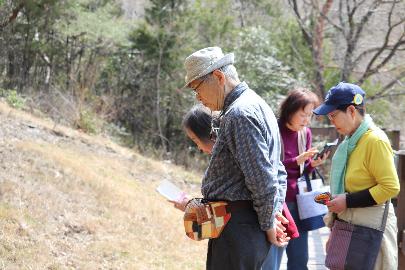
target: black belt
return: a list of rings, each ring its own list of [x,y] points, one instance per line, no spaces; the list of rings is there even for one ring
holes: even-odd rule
[[[227,201],[228,205],[226,207],[230,212],[234,212],[236,211],[248,209],[252,209],[253,211],[253,202],[250,200],[239,200],[235,201]]]

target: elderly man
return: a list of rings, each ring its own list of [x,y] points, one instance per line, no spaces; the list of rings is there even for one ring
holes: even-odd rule
[[[221,111],[221,117],[219,133],[213,150],[211,159],[202,182],[202,195],[208,200],[224,200],[229,203],[232,216],[219,238],[209,240],[207,259],[207,269],[244,269],[249,270],[260,269],[270,247],[270,243],[280,246],[286,245],[287,241],[284,234],[277,233],[276,229],[280,223],[275,215],[281,212],[286,190],[286,171],[280,159],[281,146],[277,122],[273,112],[263,99],[250,89],[245,82],[240,82],[236,69],[233,65],[235,56],[231,53],[224,55],[219,47],[210,47],[198,51],[187,57],[184,64],[187,73],[186,78],[186,86],[192,89],[196,94],[197,99],[213,111]]]

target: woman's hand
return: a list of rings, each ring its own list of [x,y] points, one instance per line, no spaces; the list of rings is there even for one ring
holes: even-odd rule
[[[317,153],[320,152],[315,148],[310,148],[310,149],[296,157],[297,164],[299,165],[303,163],[307,160],[311,158]]]
[[[169,202],[173,203],[175,208],[176,208],[184,212],[187,204],[189,200],[193,199],[188,195],[184,193],[182,193],[181,197],[176,201],[169,200]]]
[[[326,203],[327,207],[328,207],[329,211],[336,213],[340,213],[346,210],[347,209],[346,200],[346,194],[340,194],[338,195],[330,201]]]
[[[323,158],[318,157],[316,160],[312,159],[310,163],[312,167],[316,167],[324,163],[328,157],[330,153],[330,151],[328,151],[321,157]]]

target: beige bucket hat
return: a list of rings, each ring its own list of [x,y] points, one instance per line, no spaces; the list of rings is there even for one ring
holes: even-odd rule
[[[184,65],[186,72],[185,81],[186,83],[183,88],[187,87],[191,82],[210,73],[215,70],[227,65],[234,63],[234,55],[235,54],[231,53],[224,55],[220,47],[208,47],[195,52],[189,56],[185,60]]]

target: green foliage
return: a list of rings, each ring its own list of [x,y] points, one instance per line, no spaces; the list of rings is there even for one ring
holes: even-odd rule
[[[283,61],[285,65],[289,66],[294,77],[298,78],[303,77],[307,80],[311,79],[314,72],[314,66],[310,49],[300,33],[299,27],[293,18],[281,17],[274,21],[274,24],[279,27],[272,29],[270,38],[274,41],[274,45],[277,49],[277,57]]]
[[[92,134],[96,134],[99,133],[100,127],[100,121],[97,116],[92,111],[86,110],[84,110],[80,112],[80,114],[79,118],[77,122],[77,127],[88,133]]]
[[[21,95],[20,96],[16,90],[7,90],[0,88],[1,96],[4,96],[7,103],[14,108],[19,109],[24,109],[25,107],[25,100]]]
[[[340,70],[338,68],[328,67],[324,69],[325,88],[327,90],[334,86],[339,82],[340,82],[341,74]]]
[[[133,143],[132,140],[132,134],[126,130],[126,128],[122,126],[121,127],[113,123],[105,123],[102,128],[103,133],[110,137],[114,141],[119,144],[124,145],[130,145]]]
[[[163,29],[155,30],[151,27],[146,24],[142,24],[139,28],[132,32],[130,36],[130,40],[133,45],[133,48],[141,51],[146,60],[150,63],[154,65],[160,65],[160,67],[168,72],[173,68],[174,60],[171,52],[176,44],[176,37],[174,32],[164,31]]]
[[[239,73],[241,74],[241,78],[247,81],[252,89],[262,95],[266,93],[279,94],[285,94],[297,82],[290,72],[292,69],[277,59],[277,50],[271,42],[270,32],[261,27],[250,27],[242,30],[239,34],[239,41],[240,45],[236,51],[237,57],[237,64],[239,68]]]
[[[193,42],[198,40],[199,46],[194,48],[194,50],[206,47],[208,46],[219,45],[226,50],[228,49],[233,50],[235,44],[232,44],[233,37],[236,33],[235,15],[230,12],[232,1],[230,0],[217,0],[213,1],[203,0],[197,0],[193,6],[189,17],[188,18],[188,25],[191,27],[190,32],[190,41]]]
[[[379,99],[370,101],[366,98],[373,96],[381,86],[381,85],[373,83],[371,80],[366,80],[361,87],[366,93],[366,97],[365,99],[366,103],[366,107],[367,113],[371,114],[376,124],[382,126],[386,123],[389,123],[391,117],[390,112],[390,108],[392,105],[389,100],[385,99]]]
[[[378,100],[371,103],[367,103],[367,113],[371,114],[376,124],[380,126],[384,126],[384,124],[389,122],[391,117],[390,116],[390,107],[392,106],[391,102],[387,100],[381,99],[382,100]]]
[[[64,112],[72,112],[70,116],[65,116],[68,122],[90,133],[106,132],[120,138],[120,141],[159,155],[164,151],[167,158],[190,164],[190,156],[199,162],[201,156],[189,149],[190,143],[186,140],[181,127],[181,118],[196,100],[191,91],[179,91],[184,82],[184,57],[197,50],[209,46],[219,46],[226,52],[234,52],[236,59],[235,65],[240,76],[276,110],[280,99],[288,90],[297,85],[314,85],[315,69],[311,52],[295,19],[288,16],[283,1],[253,0],[239,1],[225,0],[149,0],[143,18],[131,19],[124,18],[121,8],[122,1],[114,0],[24,0],[25,5],[14,21],[0,30],[0,87],[19,90],[14,92],[1,90],[11,106],[24,107],[22,96],[38,95],[40,100],[36,103],[45,112],[55,112],[55,104],[65,104]],[[324,78],[326,90],[336,84],[340,77],[340,69],[332,60],[334,44],[324,39]],[[380,124],[388,119],[389,102],[376,100],[368,108]],[[0,17],[7,18],[21,1],[0,0]],[[370,96],[375,87],[367,82],[363,86]],[[77,108],[93,108],[84,110],[77,116]],[[112,122],[107,127],[101,119]]]
[[[112,0],[97,1],[93,0],[76,0],[69,3],[67,8],[64,12],[69,15],[59,20],[55,27],[61,32],[69,36],[76,36],[80,34],[85,34],[86,37],[90,42],[105,43],[123,44],[127,42],[127,37],[130,31],[131,27],[130,21],[126,20],[121,16],[119,2]]]
[[[146,61],[149,64],[156,67],[158,65],[167,73],[173,73],[173,69],[182,65],[178,58],[178,51],[182,41],[179,33],[182,31],[181,18],[187,10],[186,0],[152,0],[150,7],[145,10],[145,22],[139,25],[129,36],[129,40],[133,49],[139,50]]]
[[[184,95],[174,90],[180,86],[183,76],[181,53],[181,44],[185,41],[181,34],[184,26],[181,22],[187,9],[186,0],[154,0],[145,12],[145,21],[136,28],[129,36],[130,48],[138,57],[142,74],[138,81],[132,85],[122,85],[125,89],[132,88],[124,92],[131,92],[132,104],[127,108],[131,115],[139,116],[130,122],[125,118],[124,124],[132,131],[137,133],[136,137],[143,143],[147,142],[157,147],[163,147],[170,151],[182,144],[180,137],[182,133],[180,122],[183,112]],[[144,129],[139,132],[137,127],[132,124],[135,120]]]

